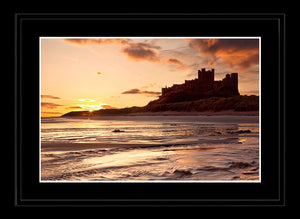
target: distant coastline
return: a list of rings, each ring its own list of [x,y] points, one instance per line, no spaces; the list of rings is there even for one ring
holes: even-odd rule
[[[228,115],[235,116],[257,116],[259,115],[259,111],[239,111],[228,110],[224,111],[220,111],[216,112],[209,111],[199,112],[195,111],[185,112],[169,111],[157,112],[151,112],[135,113],[127,114],[127,116],[230,116]]]
[[[177,102],[171,103],[149,104],[145,106],[141,107],[133,107],[117,109],[102,109],[90,112],[91,111],[74,111],[66,113],[61,117],[83,117],[106,116],[161,116],[176,115],[180,116],[189,115],[187,116],[196,115],[204,115],[208,116],[213,115],[240,115],[257,116],[259,113],[259,96],[251,95],[252,96],[242,95],[241,96],[227,97],[213,97],[192,101]]]

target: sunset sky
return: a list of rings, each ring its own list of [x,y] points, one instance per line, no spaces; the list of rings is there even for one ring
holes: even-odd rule
[[[127,38],[61,38],[41,37],[40,42],[41,105],[41,117],[52,116],[59,116],[70,111],[87,110],[95,110],[109,108],[121,108],[135,106],[144,106],[150,101],[158,98],[162,87],[180,84],[197,77],[197,70],[202,68],[215,69],[215,80],[222,80],[227,73],[239,72],[239,90],[241,95],[259,95],[259,38]]]

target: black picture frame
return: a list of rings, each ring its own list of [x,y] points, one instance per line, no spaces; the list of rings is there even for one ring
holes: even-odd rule
[[[14,163],[14,206],[95,206],[99,207],[112,206],[274,206],[286,206],[285,149],[285,13],[139,13],[15,13],[14,26],[15,65],[14,78],[14,116],[15,120]],[[39,79],[39,40],[41,36],[176,36],[260,36],[262,46],[261,57],[261,99],[263,106],[261,113],[262,128],[261,133],[262,178],[260,183],[171,183],[146,183],[104,183],[98,184],[76,183],[39,183]]]

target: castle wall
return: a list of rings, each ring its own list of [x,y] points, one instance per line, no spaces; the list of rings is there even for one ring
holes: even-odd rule
[[[161,97],[174,93],[173,94],[177,93],[177,94],[181,93],[181,95],[185,95],[187,99],[190,98],[203,98],[207,96],[230,96],[239,95],[238,86],[238,73],[227,74],[223,80],[218,81],[214,81],[214,69],[206,71],[204,67],[200,70],[198,70],[198,78],[191,80],[185,80],[185,84],[175,84],[171,87],[167,88],[168,87],[162,88],[162,93]]]

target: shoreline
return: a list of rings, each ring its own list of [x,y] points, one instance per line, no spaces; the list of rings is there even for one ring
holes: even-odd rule
[[[136,144],[110,143],[41,143],[41,152],[63,151],[78,151],[82,150],[101,149],[108,149],[122,147],[123,149],[128,148],[136,148],[149,147],[153,147],[162,146],[162,144]],[[164,146],[168,146],[167,144]]]
[[[238,111],[228,110],[226,111],[220,111],[216,112],[212,111],[205,111],[201,112],[197,111],[189,111],[191,112],[183,111],[172,111],[152,112],[143,112],[137,113],[119,114],[113,115],[109,114],[105,115],[106,114],[100,115],[94,115],[94,114],[82,116],[64,116],[64,115],[56,117],[40,117],[43,118],[91,118],[112,117],[120,117],[151,116],[259,116],[259,111]]]
[[[220,111],[216,112],[210,111],[205,111],[201,112],[195,111],[186,112],[174,111],[154,112],[150,112],[134,113],[130,113],[123,116],[259,116],[259,111],[235,111],[229,110],[227,111]]]

